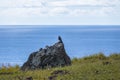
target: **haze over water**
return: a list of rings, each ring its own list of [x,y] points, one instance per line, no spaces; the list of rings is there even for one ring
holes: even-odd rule
[[[66,50],[66,51],[71,58],[76,57],[82,57],[94,54],[100,52],[106,53],[104,54],[106,55],[110,55],[110,54],[115,52],[118,53],[120,52],[120,26],[73,26],[75,25],[71,26],[67,25],[68,26],[63,25],[63,26],[41,26],[24,26],[20,25],[22,26],[12,26],[15,28],[11,28],[8,26],[0,26],[0,65],[4,63],[4,64],[8,63],[13,64],[18,64],[20,65],[24,63],[27,59],[30,54],[31,53],[45,47],[47,44],[48,46],[52,45],[58,41],[58,39],[57,39],[59,35],[62,37]],[[6,27],[8,28],[3,28]]]

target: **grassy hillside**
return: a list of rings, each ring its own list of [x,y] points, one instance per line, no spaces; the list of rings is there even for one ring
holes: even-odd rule
[[[2,66],[0,69],[0,80],[28,80],[25,78],[33,78],[33,80],[120,80],[120,54],[115,54],[115,53],[107,57],[103,55],[105,54],[100,53],[98,54],[93,55],[78,59],[79,58],[76,58],[72,59],[72,64],[71,66],[61,67],[54,68],[41,70],[27,71],[20,71],[20,70],[19,66],[15,66],[13,67],[9,66],[9,67]]]

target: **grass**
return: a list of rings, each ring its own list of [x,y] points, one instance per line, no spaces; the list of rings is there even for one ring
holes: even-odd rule
[[[0,80],[26,80],[26,78],[31,76],[33,79],[34,80],[48,80],[48,76],[49,77],[53,75],[51,73],[58,70],[68,71],[70,73],[68,74],[63,74],[65,75],[57,74],[57,75],[55,79],[56,80],[120,80],[120,54],[116,53],[112,54],[111,55],[106,57],[103,53],[98,53],[100,54],[96,54],[88,56],[81,58],[73,58],[72,61],[72,65],[70,66],[60,67],[48,69],[43,69],[42,71],[42,69],[31,71],[21,71],[19,66],[15,65],[17,66],[11,67],[12,66],[6,67],[4,66],[0,68]]]

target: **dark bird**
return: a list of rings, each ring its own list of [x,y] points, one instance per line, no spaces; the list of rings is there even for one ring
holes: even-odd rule
[[[58,38],[58,39],[60,43],[63,43],[62,39],[59,35]]]

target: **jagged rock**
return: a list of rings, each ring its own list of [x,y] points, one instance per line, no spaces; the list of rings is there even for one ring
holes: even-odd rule
[[[43,69],[41,68],[51,67],[64,66],[72,64],[71,63],[71,61],[69,57],[66,53],[64,46],[64,44],[60,36],[58,38],[59,41],[52,46],[46,46],[43,50],[42,48],[35,52],[31,53],[27,61],[28,62],[25,62],[21,68],[23,70],[36,69],[40,68]]]

